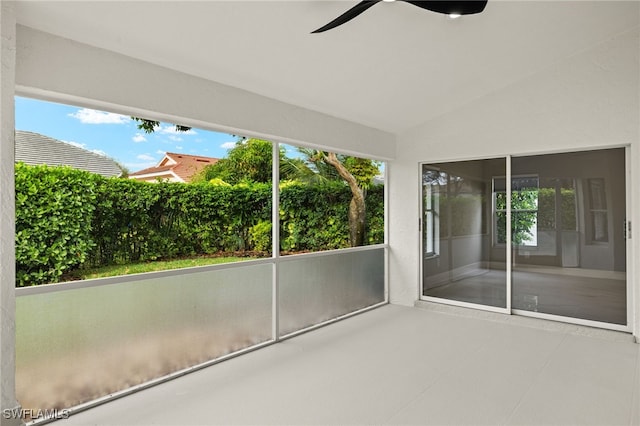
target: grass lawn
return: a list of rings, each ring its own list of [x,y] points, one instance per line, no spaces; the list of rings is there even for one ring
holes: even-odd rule
[[[194,256],[196,257],[147,262],[143,262],[120,265],[113,265],[95,268],[88,268],[73,271],[67,274],[63,275],[61,281],[69,281],[91,279],[157,271],[218,264],[249,260],[258,257],[240,257],[236,256],[220,257]]]

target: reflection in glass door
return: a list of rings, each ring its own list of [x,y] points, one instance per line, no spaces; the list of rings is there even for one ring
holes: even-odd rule
[[[512,158],[512,267],[513,309],[622,325],[627,324],[626,281],[626,244],[624,230],[626,211],[625,170],[625,149],[618,149]],[[530,176],[524,180],[518,176]]]
[[[625,148],[583,152],[516,157],[511,158],[510,173],[507,177],[506,159],[495,159],[422,165],[422,295],[428,300],[439,300],[457,304],[469,303],[494,308],[510,308],[516,313],[529,315],[562,317],[625,326],[627,322],[626,236],[624,230],[626,214],[626,195]],[[512,272],[507,278],[507,265]],[[512,291],[507,291],[508,281]]]
[[[422,171],[423,235],[423,296],[439,298],[506,309],[506,244],[495,246],[492,242],[492,208],[493,176],[504,176],[506,163],[503,159],[496,159],[459,162],[434,165],[423,165]]]

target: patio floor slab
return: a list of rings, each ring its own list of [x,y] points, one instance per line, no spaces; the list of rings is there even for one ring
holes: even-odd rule
[[[571,328],[549,327],[545,320],[499,321],[425,309],[388,305],[264,348],[71,416],[55,423],[61,425],[189,425],[238,424],[268,425],[281,424],[415,424],[434,425],[459,424],[549,425],[553,424],[640,425],[640,347],[625,333],[591,335]]]

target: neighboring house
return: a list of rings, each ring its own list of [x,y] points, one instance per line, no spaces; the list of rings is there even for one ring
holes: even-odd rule
[[[122,175],[122,170],[115,161],[107,157],[59,140],[33,132],[16,130],[15,135],[15,161],[31,165],[69,166],[75,169],[83,170],[109,177],[116,177]]]
[[[173,153],[167,152],[162,160],[154,167],[147,168],[134,173],[129,174],[129,178],[151,182],[165,181],[174,182],[182,182],[186,183],[191,182],[194,176],[207,166],[217,163],[220,159],[209,157],[197,156],[178,153]]]

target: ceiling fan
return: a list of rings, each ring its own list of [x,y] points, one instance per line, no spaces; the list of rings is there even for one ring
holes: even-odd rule
[[[422,1],[400,0],[430,11],[445,14],[452,16],[456,16],[480,13],[484,10],[487,0],[453,1]],[[332,21],[311,33],[320,33],[336,27],[349,21],[381,1],[389,2],[395,0],[366,0],[360,2]]]

